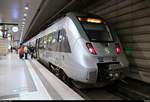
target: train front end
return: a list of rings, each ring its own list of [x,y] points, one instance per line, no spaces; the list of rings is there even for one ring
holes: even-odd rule
[[[95,72],[90,72],[90,67],[88,73],[88,78],[89,82],[93,82],[91,81],[94,80],[97,82],[104,82],[121,79],[125,77],[128,70],[128,61],[126,57],[120,42],[117,36],[117,35],[112,29],[103,19],[98,18],[80,17],[81,16],[77,17],[77,18],[86,34],[89,40],[89,41],[84,40],[84,41],[86,48],[85,48],[88,52],[89,53],[89,56],[87,56],[86,55],[84,59],[88,66],[90,65],[88,64],[92,62],[91,61],[92,58],[93,60],[93,67],[95,63],[97,67],[97,71]],[[90,59],[89,59],[90,57],[88,57],[91,56],[91,59]],[[96,78],[96,80],[94,79],[92,78]],[[88,68],[87,69],[88,71]]]

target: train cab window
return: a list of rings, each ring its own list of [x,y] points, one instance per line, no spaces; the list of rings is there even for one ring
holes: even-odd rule
[[[100,19],[89,19],[89,21],[87,17],[85,20],[85,18],[83,19],[79,19],[80,22],[88,37],[91,42],[112,42],[113,40],[112,36],[109,29],[107,25],[103,23],[102,19],[100,23]]]
[[[113,40],[109,32],[106,27],[106,25],[102,24],[88,23],[82,23],[83,27],[84,27],[85,31],[88,36],[90,40],[90,41],[95,42],[102,42],[113,41]]]

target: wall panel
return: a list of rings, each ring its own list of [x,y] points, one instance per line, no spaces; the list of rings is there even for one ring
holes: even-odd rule
[[[150,83],[150,0],[103,0],[103,3],[102,5],[101,3],[102,1],[100,0],[96,3],[95,2],[95,6],[93,5],[92,4],[93,8],[89,9],[88,8],[88,12],[96,14],[103,17],[104,18],[109,22],[111,23],[118,33],[118,35],[122,43],[124,49],[126,53],[128,59],[130,63],[130,67],[129,65],[130,71],[127,77],[129,77],[140,80],[146,82]],[[127,48],[130,49],[130,53],[127,53],[126,50]],[[86,10],[87,9],[83,10],[86,11]]]

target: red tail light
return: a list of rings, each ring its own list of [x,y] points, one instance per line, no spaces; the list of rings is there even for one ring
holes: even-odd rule
[[[114,44],[116,45],[116,53],[119,54],[120,54],[121,50],[120,45],[119,47],[119,43]]]
[[[120,54],[121,50],[118,46],[116,49],[116,53],[119,54]]]
[[[91,43],[86,43],[86,45],[90,53],[96,55],[96,50],[92,45]]]

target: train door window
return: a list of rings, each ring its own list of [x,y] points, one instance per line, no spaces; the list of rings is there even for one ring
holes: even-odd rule
[[[61,42],[60,51],[63,52],[71,52],[70,46],[68,40],[68,36],[67,38],[65,29],[61,29],[60,32],[59,39]]]

